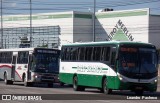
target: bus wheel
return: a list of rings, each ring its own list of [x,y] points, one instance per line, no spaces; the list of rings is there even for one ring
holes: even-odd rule
[[[11,84],[13,84],[13,81],[7,79],[7,74],[5,72],[4,77],[4,81],[6,85]]]
[[[78,84],[78,80],[76,75],[73,79],[73,89],[76,91],[84,91],[85,89],[85,87],[83,86],[79,86]]]
[[[26,81],[28,80],[27,79],[25,75],[23,77],[24,86],[28,87],[29,85],[30,87],[30,83]]]
[[[64,83],[62,82],[60,82],[60,86],[64,86]]]
[[[107,87],[107,83],[108,83],[106,78],[102,80],[104,81],[103,82],[102,89],[105,95],[106,94],[111,94],[112,93],[112,89],[110,89]]]
[[[73,87],[74,91],[80,91],[81,89],[80,85],[79,87],[78,85],[78,81],[77,76],[74,76],[73,81]]]

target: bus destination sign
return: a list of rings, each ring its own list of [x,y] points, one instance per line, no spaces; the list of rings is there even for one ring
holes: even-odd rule
[[[39,49],[35,51],[38,53],[47,53],[58,54],[58,50],[47,50],[43,49]]]

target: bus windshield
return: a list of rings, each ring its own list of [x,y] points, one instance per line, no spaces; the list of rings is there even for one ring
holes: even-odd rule
[[[120,62],[119,67],[120,65],[119,70],[119,72],[123,73],[122,74],[130,76],[134,74],[133,73],[139,74],[143,74],[154,73],[157,71],[156,66],[157,68],[157,63],[156,50],[152,48],[146,48],[136,47],[138,48],[134,47],[133,48],[131,47],[121,47],[120,50],[119,58]]]
[[[157,59],[156,55],[156,51],[152,49],[140,48],[139,50],[139,54],[140,58],[139,61],[141,65],[140,66],[140,73],[153,73],[157,71],[156,66],[157,68],[157,62],[156,57]]]
[[[34,68],[32,68],[34,72],[48,73],[52,73],[55,72],[53,73],[57,72],[58,74],[59,68],[58,70],[59,66],[59,56],[55,54],[47,53],[38,53],[34,55],[33,57],[34,59],[33,60],[32,67]]]

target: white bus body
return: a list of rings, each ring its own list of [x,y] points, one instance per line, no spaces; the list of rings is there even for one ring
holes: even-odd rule
[[[6,84],[13,84],[13,82],[24,82],[25,86],[28,86],[36,82],[39,83],[44,83],[44,82],[49,84],[49,86],[53,86],[53,82],[57,82],[58,81],[59,63],[59,55],[60,53],[58,49],[39,48],[18,48],[16,49],[0,49],[0,78],[4,80]]]

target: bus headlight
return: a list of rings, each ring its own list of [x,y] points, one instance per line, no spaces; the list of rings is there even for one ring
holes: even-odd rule
[[[155,79],[150,83],[153,84],[159,82],[157,81],[159,80]]]
[[[156,79],[154,81],[156,84],[158,80]]]
[[[35,75],[35,78],[38,78],[38,75]]]
[[[33,76],[35,79],[40,78],[40,75],[38,74],[34,74]]]
[[[118,74],[118,77],[120,81],[126,82],[128,81],[124,78],[126,77],[124,77],[120,74]]]
[[[123,76],[120,74],[118,74],[118,78],[122,81],[124,80]]]
[[[118,75],[119,78],[122,82],[123,78],[121,75]]]
[[[155,78],[154,83],[157,83],[158,80],[156,79]]]

